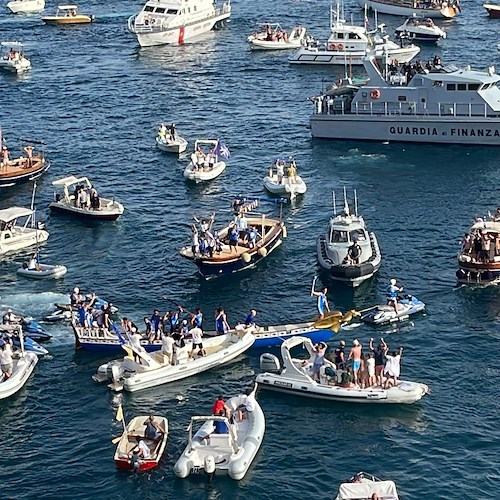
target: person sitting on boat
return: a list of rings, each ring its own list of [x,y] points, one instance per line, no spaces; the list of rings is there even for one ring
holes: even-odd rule
[[[251,249],[255,248],[257,241],[257,237],[260,237],[262,240],[262,237],[258,231],[255,226],[251,226],[251,228],[247,230],[246,236],[244,241],[248,246]]]
[[[237,253],[237,249],[239,237],[239,232],[237,227],[234,223],[230,226],[229,233],[229,245],[231,253],[232,253],[234,248],[235,253]]]
[[[29,270],[36,271],[40,271],[39,259],[39,255],[38,250],[31,258],[28,263],[27,269]]]
[[[9,149],[8,151],[7,147],[3,146],[2,151],[1,161],[2,163],[2,167],[6,167],[8,166],[10,162],[9,155]]]
[[[389,388],[391,384],[395,387],[398,383],[398,378],[400,374],[400,361],[403,351],[403,347],[399,347],[399,351],[393,351],[392,354],[386,354],[387,361],[384,369],[384,373],[387,377],[385,383],[384,388]]]
[[[202,256],[204,256],[209,253],[208,242],[205,236],[202,236],[199,246],[199,251]]]
[[[325,364],[325,356],[327,348],[327,344],[323,342],[320,342],[314,346],[315,357],[313,362],[312,373],[312,378],[318,382],[320,382],[320,371],[321,367]]]
[[[214,433],[217,434],[228,434],[229,430],[228,426],[225,421],[221,420],[215,420],[214,423]],[[221,410],[221,411],[215,414],[216,415],[222,417],[226,416],[225,415],[224,410]]]
[[[12,354],[10,349],[7,344],[4,340],[0,340],[0,367],[2,374],[3,380],[9,379],[12,375],[13,367],[13,363]]]
[[[237,408],[239,419],[240,421],[244,419],[246,414],[248,418],[248,414],[254,411],[256,407],[256,400],[255,398],[258,385],[259,384],[255,383],[253,389],[247,389],[244,395],[240,396],[240,398],[243,402]]]
[[[225,402],[223,395],[219,395],[217,399],[214,403],[212,407],[212,414],[215,415],[220,415],[225,416],[229,419],[231,413],[230,409]]]
[[[192,339],[192,349],[189,354],[189,358],[193,358],[195,350],[198,349],[197,354],[200,356],[206,356],[206,352],[203,347],[202,338],[203,334],[202,329],[196,326],[189,331],[191,335]]]
[[[255,309],[251,309],[245,320],[245,327],[247,328],[252,327],[256,325],[256,314],[257,314]]]
[[[137,457],[144,459],[147,459],[151,457],[151,451],[149,447],[146,442],[142,439],[137,437],[138,441],[137,450],[132,452],[132,453],[136,453]]]
[[[6,314],[4,315],[2,320],[3,324],[10,325],[15,325],[20,323],[22,318],[18,316],[13,313],[12,309],[9,308]]]
[[[317,303],[317,307],[319,315],[319,319],[323,319],[325,316],[325,309],[329,312],[330,310],[327,298],[327,289],[326,287],[322,289],[324,290],[318,291],[312,291],[312,295],[318,297]]]
[[[96,189],[92,186],[90,190],[89,199],[90,197],[90,206],[92,210],[99,210],[101,209],[101,205],[100,198]]]
[[[150,440],[156,441],[164,435],[165,433],[164,429],[160,425],[160,424],[156,422],[153,415],[150,415],[143,425],[147,426],[145,427],[144,437]]]
[[[354,377],[352,367],[348,367],[346,371],[343,371],[341,376],[340,387],[349,388],[354,388],[355,386],[354,381]]]
[[[403,291],[403,287],[397,287],[397,280],[393,278],[390,281],[390,285],[386,288],[387,305],[392,305],[396,314],[398,314],[398,293]]]
[[[346,257],[344,263],[348,265],[359,265],[359,263],[362,251],[361,247],[358,242],[356,238],[350,247],[348,248]]]
[[[172,337],[175,343],[175,347],[177,348],[181,348],[185,347],[185,343],[184,339],[187,334],[189,330],[189,327],[187,323],[187,320],[183,320],[182,325],[180,331],[173,333]]]
[[[230,329],[225,312],[223,308],[219,308],[216,310],[215,317],[215,323],[216,331],[218,335],[223,335],[227,333]]]

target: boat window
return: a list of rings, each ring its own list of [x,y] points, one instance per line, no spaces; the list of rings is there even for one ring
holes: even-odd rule
[[[475,83],[473,84],[468,84],[468,90],[478,91],[477,90],[479,89],[480,85],[480,84]]]
[[[441,81],[434,81],[433,84],[433,86],[441,87],[443,86],[443,82]]]
[[[158,13],[162,14],[165,13],[166,9],[166,8],[161,7],[157,7],[155,12]]]
[[[462,91],[467,90],[467,84],[458,84],[457,86],[457,90]]]
[[[192,12],[191,11],[190,7],[187,8],[188,13]]]
[[[405,102],[407,100],[406,96],[398,96],[398,101],[401,102]]]
[[[353,33],[350,33],[348,37],[350,39],[359,39],[358,35]]]
[[[154,7],[152,6],[147,5],[144,7],[144,11],[147,12],[152,12],[154,11]]]
[[[347,232],[346,231],[342,231],[334,230],[332,236],[332,242],[348,242]]]
[[[344,33],[338,33],[337,36],[338,39],[344,39]]]
[[[358,229],[350,232],[350,240],[352,241],[356,241],[361,242],[366,241],[366,237],[365,233],[362,229]]]
[[[197,6],[195,6],[197,5],[193,6],[193,11],[196,12],[197,10]]]
[[[174,9],[168,9],[167,12],[167,14],[172,15],[177,15],[178,11]]]
[[[416,78],[413,80],[413,84],[416,86],[422,86],[423,84],[423,80],[420,78]]]
[[[455,91],[456,89],[456,84],[447,84],[446,87],[447,90],[450,91]]]

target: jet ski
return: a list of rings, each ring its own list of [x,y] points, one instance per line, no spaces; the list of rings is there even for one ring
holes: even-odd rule
[[[396,322],[407,320],[410,316],[425,310],[425,304],[414,296],[406,294],[398,297],[397,302],[397,314],[392,305],[377,305],[363,313],[360,318],[362,321],[376,325],[384,325]]]
[[[30,351],[34,352],[37,356],[43,356],[49,353],[49,351],[40,345],[35,341],[29,337],[24,337],[24,348],[26,351]],[[20,340],[18,335],[13,335],[11,336],[13,344],[17,347],[20,347]]]
[[[22,327],[25,337],[29,337],[33,340],[40,342],[47,341],[51,339],[52,337],[45,328],[43,328],[40,324],[29,317],[23,317],[21,323]]]

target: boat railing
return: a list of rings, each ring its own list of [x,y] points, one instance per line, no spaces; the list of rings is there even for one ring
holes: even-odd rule
[[[227,2],[223,3],[222,7],[218,8],[215,9],[215,17],[222,16],[220,15],[226,14],[231,12],[231,6],[230,2]]]

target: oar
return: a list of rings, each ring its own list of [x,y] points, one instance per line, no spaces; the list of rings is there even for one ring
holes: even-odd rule
[[[311,290],[310,296],[312,297],[313,295],[314,290],[317,279],[318,278],[316,274],[313,278]]]
[[[169,298],[165,296],[162,297],[162,298],[172,303],[177,307],[190,314],[194,316],[196,314],[188,310],[182,306],[172,299]]]
[[[112,444],[116,444],[125,436],[126,436],[127,433],[126,432],[121,435],[112,439],[111,442]]]

